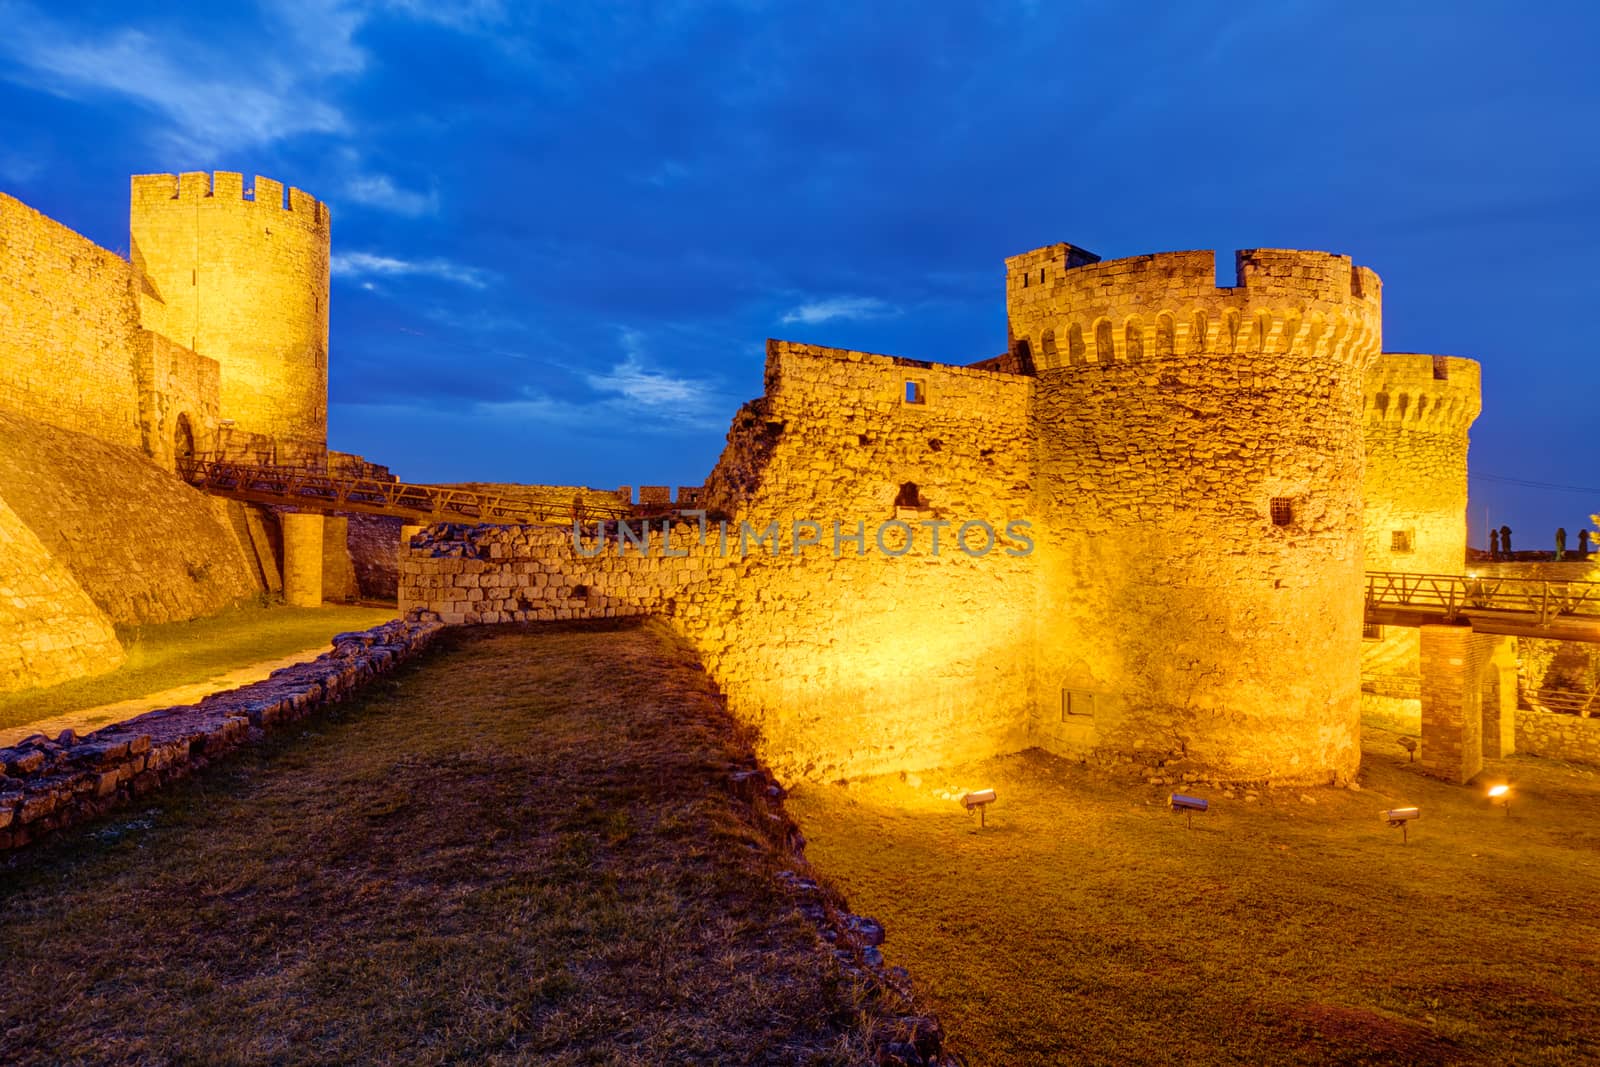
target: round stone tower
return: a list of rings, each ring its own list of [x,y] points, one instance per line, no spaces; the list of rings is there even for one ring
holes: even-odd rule
[[[298,189],[290,189],[286,204],[281,183],[258,176],[249,192],[237,172],[134,175],[130,210],[132,262],[140,278],[141,325],[220,363],[220,417],[243,431],[272,437],[283,453],[326,450],[330,220],[327,206]]]
[[[1381,348],[1380,279],[1346,257],[1306,251],[1252,250],[1237,253],[1237,284],[1218,288],[1212,252],[1182,252],[1103,262],[1069,245],[1056,245],[1007,260],[1012,349],[1029,355],[1037,371],[1033,420],[1040,583],[1036,638],[1040,650],[1035,737],[1048,749],[1146,757],[1232,780],[1339,781],[1358,767],[1363,550],[1363,389],[1366,373]]]

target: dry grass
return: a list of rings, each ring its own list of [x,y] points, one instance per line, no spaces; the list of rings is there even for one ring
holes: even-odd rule
[[[222,764],[139,812],[48,844],[0,871],[0,1062],[719,1064],[860,1062],[865,1055],[860,990],[840,978],[829,949],[771,880],[775,857],[719,785],[746,751],[704,675],[660,627],[461,630],[367,697],[313,722],[307,733]]]
[[[1215,806],[1189,830],[1163,806],[1167,788],[1136,784],[1034,752],[924,776],[921,789],[895,778],[798,790],[788,805],[810,840],[810,859],[846,891],[856,909],[886,922],[888,961],[909,967],[944,1024],[953,1048],[981,1065],[1080,1063],[1291,1064],[1600,1063],[1600,780],[1593,771],[1531,759],[1497,761],[1492,771],[1517,783],[1509,819],[1475,787],[1455,787],[1422,778],[1388,734],[1372,734],[1360,792],[1328,789],[1264,795],[1254,803],[1210,793]],[[1000,792],[985,831],[935,791],[993,785]],[[1376,814],[1404,802],[1424,809],[1406,844]]]
[[[369,628],[395,617],[394,609],[326,605],[318,608],[274,607],[240,607],[210,618],[118,630],[128,654],[124,666],[107,674],[45,688],[0,695],[0,728],[15,727],[202,681],[251,664],[283,657],[328,641],[336,633]]]

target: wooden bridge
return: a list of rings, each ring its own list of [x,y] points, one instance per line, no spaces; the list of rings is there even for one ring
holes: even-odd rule
[[[188,483],[208,493],[256,503],[286,505],[300,510],[322,512],[354,512],[398,517],[413,523],[456,522],[511,524],[569,524],[576,519],[585,522],[628,518],[634,514],[630,507],[599,505],[556,494],[507,497],[459,489],[344,476],[303,469],[243,464],[202,457],[179,458],[177,472]]]
[[[1408,626],[1470,622],[1473,630],[1481,633],[1600,643],[1600,582],[1382,572],[1366,573],[1365,620],[1368,624]]]

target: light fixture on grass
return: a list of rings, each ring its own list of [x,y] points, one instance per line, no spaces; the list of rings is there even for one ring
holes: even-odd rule
[[[960,798],[960,802],[967,810],[969,817],[973,810],[977,810],[980,818],[980,827],[985,826],[985,811],[987,806],[996,800],[996,791],[992,788],[967,793]]]
[[[1205,813],[1208,809],[1208,803],[1207,799],[1181,794],[1174,793],[1169,795],[1169,803],[1171,811],[1175,814],[1180,813],[1185,814],[1188,827],[1192,830],[1192,815],[1196,812]]]
[[[1387,821],[1389,827],[1399,827],[1402,831],[1402,837],[1403,845],[1407,840],[1407,823],[1420,817],[1420,809],[1416,807],[1405,807],[1386,810],[1379,813],[1380,817]]]
[[[1492,786],[1488,791],[1488,796],[1491,800],[1500,802],[1505,809],[1505,813],[1509,818],[1509,810],[1511,787],[1503,783]]]

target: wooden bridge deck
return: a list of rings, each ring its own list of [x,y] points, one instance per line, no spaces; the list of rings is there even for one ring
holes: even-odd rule
[[[352,512],[392,516],[419,523],[448,522],[567,525],[576,520],[587,522],[632,517],[631,508],[578,503],[572,498],[559,496],[510,498],[460,489],[347,477],[300,469],[242,464],[197,457],[178,460],[178,474],[188,483],[208,493],[255,503],[290,505],[303,510],[330,512]]]
[[[1484,633],[1600,643],[1600,582],[1380,572],[1366,573],[1365,621],[1370,624],[1416,626],[1427,624],[1470,622],[1474,629]]]

